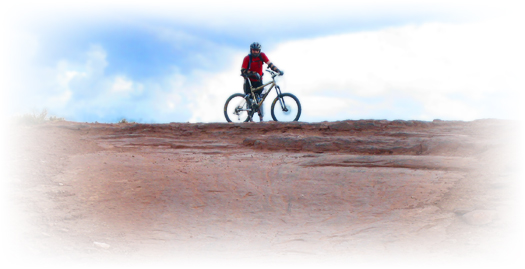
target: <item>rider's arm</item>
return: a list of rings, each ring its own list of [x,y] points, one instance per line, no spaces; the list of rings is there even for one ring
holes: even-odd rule
[[[256,74],[256,72],[254,71],[248,70],[249,56],[246,56],[243,61],[241,69],[241,76],[243,76],[248,75],[248,76]]]
[[[253,75],[257,74],[257,72],[248,70],[243,68],[242,70],[241,68],[241,75]]]
[[[268,67],[269,68],[274,71],[281,74],[282,76],[282,71],[281,71],[271,62],[269,62],[267,63]]]
[[[242,68],[241,71],[241,76],[246,77],[246,78],[249,77],[256,78],[254,79],[260,80],[261,78],[259,74],[257,72],[248,70],[244,68]]]
[[[243,76],[248,74],[247,71],[249,61],[249,57],[247,55],[243,60],[243,62],[241,68],[241,75]]]
[[[269,59],[266,54],[262,53],[260,54],[262,55],[264,62],[269,66],[267,67],[274,71],[280,73],[280,71]]]

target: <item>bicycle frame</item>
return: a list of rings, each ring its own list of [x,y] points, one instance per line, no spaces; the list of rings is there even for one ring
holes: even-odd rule
[[[270,73],[272,77],[272,81],[269,82],[259,87],[255,88],[252,87],[251,82],[248,78],[246,78],[248,82],[250,87],[251,93],[246,95],[252,95],[253,100],[256,100],[254,91],[260,90],[269,85],[271,85],[270,89],[263,95],[260,101],[261,102],[256,103],[256,105],[260,107],[268,95],[275,86],[277,96],[279,96],[282,94],[279,86],[278,86],[275,81],[275,77],[278,75],[273,71],[265,70]],[[280,103],[282,107],[282,108],[286,110],[286,108],[284,104],[284,100],[281,99],[283,98],[279,98]]]

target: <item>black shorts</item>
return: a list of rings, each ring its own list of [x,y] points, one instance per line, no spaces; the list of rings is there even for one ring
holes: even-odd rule
[[[263,85],[262,81],[251,81],[251,84],[253,88],[255,88],[259,87]],[[251,93],[248,82],[245,79],[244,88],[244,92],[247,94]],[[260,90],[254,91],[257,93],[261,93],[263,89],[262,87]]]

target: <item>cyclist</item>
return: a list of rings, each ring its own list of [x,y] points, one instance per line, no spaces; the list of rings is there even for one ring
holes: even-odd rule
[[[245,57],[242,64],[241,73],[242,76],[249,79],[254,89],[263,85],[262,79],[263,73],[263,63],[267,63],[267,67],[283,76],[284,72],[278,69],[268,58],[265,53],[261,52],[261,44],[255,42],[250,45],[250,54]],[[249,83],[245,80],[244,87],[244,93],[250,93]],[[263,119],[262,106],[258,112],[261,122]],[[261,93],[263,89],[256,91],[256,97]]]

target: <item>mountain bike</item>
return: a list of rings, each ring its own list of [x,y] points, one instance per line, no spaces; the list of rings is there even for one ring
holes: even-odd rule
[[[290,93],[282,93],[280,88],[276,83],[275,78],[279,74],[271,70],[264,70],[271,74],[272,79],[273,80],[257,88],[253,88],[249,79],[245,78],[248,82],[249,86],[251,92],[246,94],[238,93],[231,95],[226,101],[224,108],[224,113],[225,117],[228,122],[245,122],[252,121],[254,114],[260,110],[264,101],[272,89],[275,89],[277,96],[273,101],[271,105],[271,116],[274,121],[298,121],[301,114],[301,105],[297,97]],[[270,88],[262,92],[261,95],[256,94],[255,91],[262,90],[265,86],[270,86]]]

